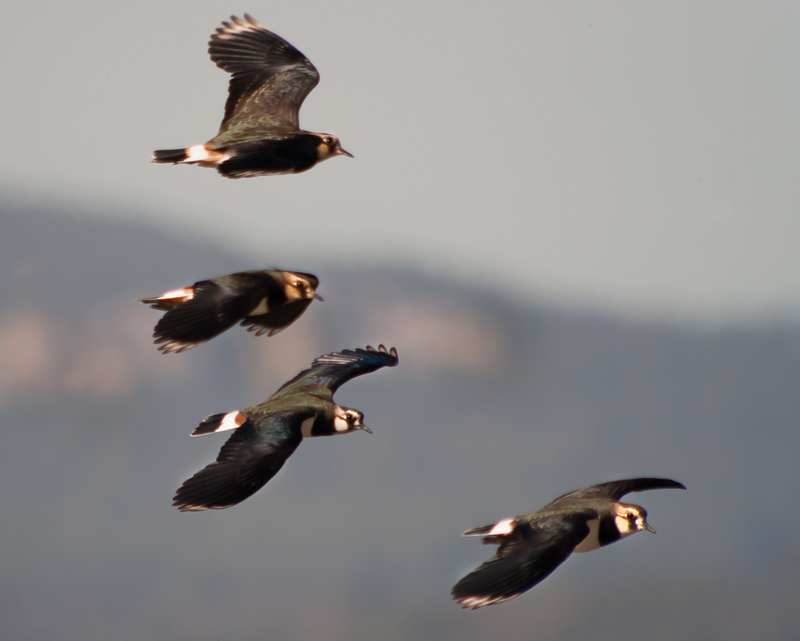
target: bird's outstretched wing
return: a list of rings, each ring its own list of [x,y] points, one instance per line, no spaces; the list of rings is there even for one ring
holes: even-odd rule
[[[229,95],[219,133],[235,126],[238,122],[266,116],[277,116],[276,122],[284,121],[295,128],[299,128],[299,110],[306,97],[319,82],[319,75],[316,69],[304,55],[284,39],[268,30],[246,13],[243,20],[232,15],[230,23],[226,22],[211,37],[209,44],[209,56],[220,68],[232,75],[229,85]]]
[[[173,500],[173,505],[181,511],[201,511],[209,509],[223,509],[239,503],[252,495],[266,484],[280,469],[302,440],[297,413],[292,412],[279,412],[264,418],[258,431],[249,419],[238,428],[223,446],[216,461],[195,474],[179,488]]]
[[[617,502],[627,493],[659,489],[686,489],[684,485],[674,480],[662,478],[631,478],[603,483],[579,489],[565,494],[557,498],[549,504],[543,510],[556,505],[565,500],[600,498],[609,498]]]
[[[318,388],[327,396],[332,396],[341,385],[355,377],[372,372],[384,367],[395,367],[399,361],[396,348],[387,349],[384,345],[379,345],[378,350],[368,345],[365,349],[345,350],[321,356],[314,360],[310,368],[303,371],[282,386],[273,397],[291,392],[298,389],[311,387]]]
[[[210,339],[225,331],[247,315],[258,303],[264,294],[254,289],[237,290],[223,286],[211,280],[205,280],[194,284],[190,289],[193,293],[191,298],[176,305],[164,314],[155,327],[153,337],[163,353],[182,352]],[[158,299],[142,299],[146,302]]]
[[[533,527],[525,522],[516,524],[510,533],[496,538],[500,545],[495,556],[458,581],[451,591],[452,598],[464,608],[475,609],[511,599],[528,590],[546,578],[570,555],[578,543],[586,537],[589,532],[586,514],[557,514],[541,520]]]

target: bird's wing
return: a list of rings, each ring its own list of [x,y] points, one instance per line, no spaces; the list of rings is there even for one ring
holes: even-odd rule
[[[261,425],[258,431],[249,419],[239,427],[222,447],[216,461],[195,474],[179,488],[173,500],[173,505],[181,511],[200,511],[208,509],[223,509],[239,503],[252,495],[267,483],[280,469],[302,440],[297,413],[292,412],[278,412],[261,419]]]
[[[684,485],[674,480],[662,478],[634,478],[603,483],[579,489],[565,494],[557,498],[546,507],[554,506],[565,501],[570,501],[576,499],[608,498],[617,501],[627,493],[659,489],[686,489]]]
[[[533,526],[526,522],[517,523],[509,534],[496,538],[501,542],[496,555],[458,581],[451,591],[452,598],[463,607],[473,609],[509,600],[528,590],[546,578],[566,559],[589,532],[587,521],[591,514],[572,513],[568,514],[555,514],[538,520]]]
[[[299,318],[312,301],[312,299],[301,299],[285,303],[269,311],[268,313],[254,316],[247,316],[240,323],[242,327],[247,327],[247,331],[256,332],[257,337],[267,332],[272,336],[285,329]]]
[[[304,55],[284,39],[268,30],[246,13],[244,19],[233,17],[213,34],[209,43],[209,53],[212,60],[222,69],[232,75],[229,85],[229,95],[219,133],[227,129],[236,121],[269,116],[277,116],[276,123],[282,119],[295,128],[299,128],[299,110],[306,97],[319,82],[319,75],[316,69]]]
[[[331,397],[340,386],[355,377],[378,370],[383,367],[395,367],[399,361],[396,348],[386,349],[385,345],[379,345],[378,350],[368,345],[365,349],[345,350],[321,356],[314,360],[310,368],[303,371],[282,386],[274,396],[290,393],[299,389],[311,387],[319,388],[315,393]]]
[[[212,338],[231,327],[253,309],[263,294],[256,290],[242,290],[238,291],[220,285],[211,280],[205,280],[194,284],[192,298],[175,306],[164,314],[155,327],[153,336],[163,352],[182,352]]]

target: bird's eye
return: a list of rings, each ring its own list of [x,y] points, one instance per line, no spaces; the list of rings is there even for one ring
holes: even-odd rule
[[[635,518],[635,514],[629,512],[626,516],[628,520],[634,521],[636,517]]]
[[[329,136],[324,138],[324,142],[329,146],[333,147],[335,145],[335,141],[333,137]]]

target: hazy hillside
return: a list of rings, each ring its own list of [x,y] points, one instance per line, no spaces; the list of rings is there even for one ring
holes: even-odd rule
[[[229,271],[259,267],[251,258],[130,225],[116,225],[0,205],[0,530],[5,551],[0,559],[0,630],[4,639],[106,641],[137,639],[487,639],[514,636],[542,639],[795,639],[799,631],[800,553],[797,492],[800,487],[800,329],[690,329],[539,308],[420,274],[374,269],[346,272],[315,264],[302,255],[286,268],[317,270],[325,303],[314,303],[296,324],[275,338],[255,338],[240,328],[183,355],[157,354],[150,337],[158,314],[133,300]],[[256,404],[320,353],[381,342],[398,347],[401,366],[359,379],[340,389],[336,400],[363,410],[374,432],[305,442],[273,483],[241,505],[218,513],[180,514],[169,503],[181,481],[215,458],[223,437],[188,438],[190,430],[207,414]],[[448,599],[451,584],[491,554],[490,549],[458,536],[465,528],[537,508],[564,491],[599,481],[636,475],[666,475],[684,482],[690,490],[637,494],[659,536],[642,535],[593,554],[575,556],[542,585],[511,603],[464,613]]]

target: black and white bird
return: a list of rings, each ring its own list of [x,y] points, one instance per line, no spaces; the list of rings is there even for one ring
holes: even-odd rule
[[[246,409],[208,416],[192,431],[192,436],[235,430],[223,446],[216,461],[185,481],[174,497],[173,505],[182,511],[197,511],[227,508],[243,501],[264,486],[280,469],[304,438],[335,435],[361,430],[372,433],[364,423],[362,412],[335,404],[333,394],[341,385],[355,377],[398,364],[397,350],[380,345],[377,350],[371,347],[332,353],[318,357],[311,366],[286,383],[266,401]]]
[[[654,478],[635,478],[609,482],[583,488],[562,495],[543,508],[531,514],[504,519],[490,525],[469,529],[463,536],[483,536],[483,543],[499,545],[496,555],[457,582],[451,592],[452,598],[464,608],[475,609],[509,600],[528,590],[546,578],[573,552],[585,552],[605,546],[642,530],[656,533],[646,520],[648,512],[640,506],[620,502],[620,498],[628,493],[659,489],[686,489],[682,484],[670,479]]]
[[[221,175],[230,178],[299,173],[308,170],[321,161],[340,155],[354,157],[342,148],[337,137],[329,134],[308,132],[299,128],[299,111],[303,102],[319,81],[319,73],[310,61],[288,42],[245,14],[244,20],[234,16],[213,34],[209,43],[209,55],[218,67],[232,75],[224,116],[218,134],[206,143],[183,149],[156,150],[153,154],[153,163],[194,164],[217,169]]]
[[[314,299],[323,300],[316,292],[319,282],[317,277],[308,273],[268,269],[244,271],[197,282],[190,286],[168,291],[156,297],[140,299],[142,303],[166,312],[155,327],[153,336],[162,353],[183,352],[213,338],[239,322],[258,336],[265,333],[271,336],[281,331],[298,319]]]

